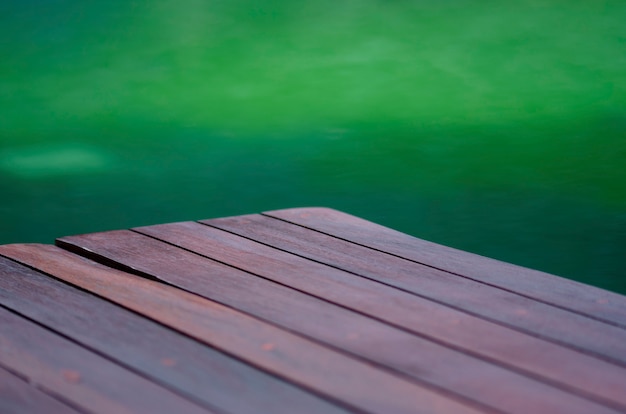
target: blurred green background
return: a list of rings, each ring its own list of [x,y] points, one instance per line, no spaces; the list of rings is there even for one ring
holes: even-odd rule
[[[224,1],[178,0],[20,0],[0,3],[0,242],[51,242],[58,236],[166,222],[227,216],[300,206],[331,206],[422,238],[626,293],[626,2],[591,0],[524,0],[517,2],[444,0]]]

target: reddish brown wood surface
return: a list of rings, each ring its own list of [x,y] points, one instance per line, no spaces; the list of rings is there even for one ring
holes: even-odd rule
[[[155,412],[190,413],[207,413],[210,412],[128,370],[57,335],[35,324],[0,307],[0,365],[27,378],[30,383],[35,384],[71,402],[83,411],[98,413],[140,413]]]
[[[62,245],[82,246],[84,254],[97,254],[126,267],[248,313],[366,359],[441,388],[445,392],[456,394],[506,412],[578,412],[585,413],[600,409],[577,397],[494,364],[479,360],[466,354],[440,345],[373,319],[253,275],[128,230],[62,238]],[[612,372],[611,366],[599,360],[599,364],[585,367],[592,370],[592,376],[611,388],[613,401],[623,399],[619,387],[626,379],[626,371],[621,370],[612,387],[606,380],[606,371],[600,378],[601,369],[605,368]],[[579,392],[588,392],[580,386]],[[570,362],[576,363],[577,359],[572,358]]]
[[[308,260],[223,231],[191,222],[167,224],[136,229],[138,231],[167,241],[230,265],[306,292],[419,333],[421,326],[415,324],[414,314],[421,310],[421,302],[415,295]],[[465,294],[469,287],[466,279],[455,277],[449,283],[441,284],[439,299],[449,298],[441,301],[485,318],[503,323],[507,325],[626,365],[626,330],[610,325],[506,291],[478,284],[472,295]],[[369,256],[363,255],[362,260],[369,263]],[[480,300],[473,299],[473,295],[480,295]],[[458,285],[451,283],[459,279]]]
[[[274,211],[262,214],[170,224],[60,238],[57,245],[0,245],[0,412],[65,413],[168,413],[172,412],[261,413],[565,413],[626,413],[626,298],[617,294],[420,240],[335,210],[312,208]]]
[[[79,412],[67,405],[55,399],[29,383],[24,379],[0,367],[0,413],[7,414],[39,414],[43,413],[56,414],[78,414]]]
[[[460,413],[472,413],[489,411],[459,401],[446,395],[418,385],[362,362],[348,357],[254,318],[211,301],[163,284],[98,265],[53,246],[37,245],[10,245],[0,247],[0,254],[41,270],[66,282],[104,297],[125,307],[176,329],[201,341],[238,357],[247,362],[344,404],[365,412],[398,413],[431,412]]]
[[[273,211],[264,214],[398,256],[519,293],[618,325],[626,327],[626,297],[607,291],[541,272],[517,266],[422,240],[351,215],[327,208],[304,208]]]
[[[422,311],[412,313],[414,325],[421,333],[466,351],[523,371],[528,372],[616,401],[623,405],[626,401],[624,370],[611,364],[539,339],[457,311],[431,301],[422,301]],[[279,220],[259,215],[248,215],[202,221],[205,223],[298,255],[376,280],[389,281],[390,285],[396,284],[420,292],[428,288],[429,281],[436,278],[441,271],[423,267],[412,262],[392,256]],[[465,296],[466,292],[458,292],[435,281],[441,289],[447,289],[450,295]]]
[[[118,306],[4,258],[0,258],[0,305],[12,310],[132,369],[156,382],[160,383],[209,407],[214,407],[225,412],[248,413],[268,412],[275,413],[339,413],[344,411],[339,407],[224,354]]]

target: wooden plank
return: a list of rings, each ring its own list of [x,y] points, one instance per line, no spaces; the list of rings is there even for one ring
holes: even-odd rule
[[[0,304],[132,369],[153,380],[178,391],[206,405],[226,412],[247,413],[319,413],[340,414],[346,410],[202,344],[120,307],[0,256]]]
[[[27,378],[29,382],[46,389],[88,412],[99,413],[204,413],[210,412],[175,394],[57,335],[23,318],[0,307],[0,365],[5,367]]]
[[[626,383],[625,370],[614,365],[513,330],[456,311],[434,302],[422,301],[422,311],[413,313],[415,329],[419,329],[423,334],[455,347],[515,369],[568,385],[580,391],[587,391],[606,399],[617,402],[623,406],[626,401]],[[440,275],[441,271],[428,268],[424,278],[421,266],[415,270],[415,263],[376,251],[370,250],[358,245],[276,219],[259,215],[249,215],[202,221],[204,223],[277,248],[366,277],[417,292],[421,292]],[[465,295],[465,291],[455,293],[453,289],[446,289],[457,295]]]
[[[435,412],[475,413],[490,411],[452,399],[450,395],[443,395],[428,388],[419,386],[360,361],[352,359],[312,342],[214,302],[169,286],[99,265],[53,246],[37,245],[10,245],[0,247],[0,254],[41,270],[71,284],[92,292],[162,323],[275,374],[364,412],[394,413]]]
[[[0,368],[0,413],[7,414],[78,414],[79,412],[67,405],[57,400],[33,386],[23,379],[1,367]]]
[[[351,215],[327,208],[305,208],[271,211],[262,214],[283,220],[378,250],[499,287],[616,325],[626,328],[626,297],[615,293],[542,272],[514,265],[422,240]]]
[[[421,338],[359,314],[291,289],[210,260],[137,233],[126,230],[70,237],[62,239],[84,247],[83,253],[95,254],[144,274],[264,319],[283,327],[398,371],[420,380],[505,412],[579,412],[586,413],[600,409],[577,397],[505,369]],[[626,370],[619,379],[621,384],[626,383]]]
[[[221,230],[190,222],[184,222],[137,228],[136,231],[170,242],[216,260],[306,292],[419,333],[421,326],[415,324],[414,312],[421,310],[421,302],[415,295],[318,263],[284,252]],[[456,284],[443,284],[439,292],[447,303],[453,301],[454,307],[506,325],[603,358],[626,366],[626,330],[610,325],[502,290],[478,284],[483,289],[471,291],[477,295],[482,292],[479,301],[464,292],[470,288],[467,284],[476,284],[466,279],[450,276],[458,280]],[[398,309],[407,310],[401,313]],[[366,255],[363,260],[368,261]]]

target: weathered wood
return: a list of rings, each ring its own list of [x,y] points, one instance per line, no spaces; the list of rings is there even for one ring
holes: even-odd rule
[[[305,208],[271,211],[262,214],[283,220],[365,246],[496,286],[579,313],[626,328],[626,297],[604,290],[552,275],[488,258],[437,244],[425,241],[351,215],[327,208]]]
[[[614,365],[560,346],[457,311],[430,301],[422,301],[422,312],[413,312],[414,324],[422,333],[455,347],[521,371],[531,373],[572,387],[583,393],[589,392],[622,405],[626,404],[626,371]],[[423,278],[422,267],[411,262],[273,218],[258,214],[201,221],[204,223],[295,254],[376,280],[387,280],[420,292],[429,282],[429,277]],[[427,272],[441,272],[426,267]],[[447,290],[454,293],[454,289],[447,285]],[[458,296],[466,292],[457,292]]]
[[[322,399],[189,338],[120,307],[0,256],[0,304],[45,326],[136,371],[149,378],[210,407],[233,413],[338,413],[346,411]]]
[[[53,246],[37,245],[10,245],[0,247],[0,254],[41,270],[80,288],[85,289],[178,330],[199,340],[238,357],[254,365],[350,406],[366,412],[396,413],[435,412],[475,413],[488,411],[412,383],[389,373],[343,355],[242,313],[184,291],[96,264]]]
[[[57,395],[62,395],[63,399],[69,401],[82,410],[93,413],[206,413],[210,412],[175,394],[63,338],[39,326],[0,307],[0,364],[28,379],[30,383],[35,384]]]
[[[314,208],[272,211],[263,214],[153,226],[62,238],[57,245],[9,245],[0,247],[0,411],[65,412],[105,412],[338,413],[343,412],[386,413],[626,413],[626,297],[552,276],[426,242],[334,210]]]
[[[602,409],[573,395],[495,365],[429,341],[370,318],[305,294],[137,233],[125,230],[64,238],[59,241],[63,245],[82,246],[80,253],[105,257],[113,265],[121,265],[218,302],[267,320],[288,329],[401,372],[419,380],[499,410],[512,413],[543,412],[598,412]],[[626,383],[626,370],[618,380]]]
[[[135,230],[161,239],[230,265],[306,292],[419,333],[422,327],[415,324],[414,312],[421,310],[421,302],[415,295],[318,263],[287,253],[218,229],[191,222],[184,222],[139,228]],[[463,282],[474,283],[455,276],[459,281],[453,290],[445,283],[439,291],[446,304],[444,296],[453,295],[454,306],[493,321],[497,321],[532,334],[626,365],[626,330],[610,325],[499,289],[480,284],[483,293],[479,302],[463,292],[469,288]],[[362,260],[369,261],[365,255]]]
[[[0,368],[0,413],[7,414],[39,414],[43,413],[52,414],[78,414],[78,411],[54,398],[38,389],[21,378],[1,367]]]

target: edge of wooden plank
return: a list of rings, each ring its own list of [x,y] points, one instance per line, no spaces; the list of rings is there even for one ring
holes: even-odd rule
[[[54,246],[40,245],[0,245],[0,254],[82,288],[175,329],[245,360],[250,364],[259,367],[346,405],[366,412],[409,413],[419,406],[425,411],[440,411],[476,413],[490,410],[470,401],[461,401],[457,396],[442,394],[427,387],[419,386],[359,361],[351,359],[312,342],[214,302],[166,285],[103,266]],[[102,283],[103,277],[108,283]]]
[[[626,296],[550,274],[504,262],[423,240],[355,216],[326,207],[304,207],[263,212],[262,214],[298,225],[377,250],[501,288],[611,324],[626,329]],[[385,243],[380,240],[381,234],[385,239]]]

